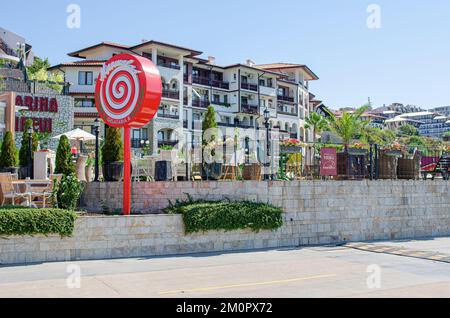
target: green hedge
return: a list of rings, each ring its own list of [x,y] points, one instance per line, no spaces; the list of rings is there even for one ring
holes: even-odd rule
[[[167,213],[176,214],[182,214],[186,233],[204,232],[214,230],[222,230],[229,231],[243,229],[250,229],[256,232],[263,230],[274,230],[280,228],[283,223],[282,215],[283,211],[279,208],[264,203],[248,202],[234,202],[230,201],[226,202],[196,201],[190,200],[186,202],[178,202],[169,206],[166,210]]]
[[[75,221],[77,217],[76,212],[58,209],[38,209],[14,207],[5,207],[0,209],[0,236],[4,235],[8,236],[13,235],[34,235],[41,234],[45,235],[54,234],[58,234],[62,237],[70,237],[73,233]]]

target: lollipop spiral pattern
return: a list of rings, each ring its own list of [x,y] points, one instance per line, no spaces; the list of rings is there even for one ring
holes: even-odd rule
[[[104,67],[101,74],[100,81],[100,101],[106,114],[111,118],[119,121],[125,119],[132,114],[139,98],[140,94],[139,78],[138,75],[140,73],[133,64],[133,61],[118,60]]]

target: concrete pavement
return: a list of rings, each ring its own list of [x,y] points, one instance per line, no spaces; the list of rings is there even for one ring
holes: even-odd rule
[[[23,266],[0,267],[0,297],[239,297],[400,297],[450,297],[450,264],[429,260],[360,250],[344,247],[315,247],[308,248],[257,251],[242,253],[204,254],[162,258],[132,259],[40,264]],[[402,244],[411,249],[447,252],[450,245],[450,238],[442,238],[433,240],[400,242],[382,242],[374,244],[397,246]],[[78,282],[78,270],[81,275]],[[379,281],[377,274],[380,269]]]

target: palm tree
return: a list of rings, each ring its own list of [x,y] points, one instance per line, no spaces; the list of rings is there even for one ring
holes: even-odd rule
[[[336,117],[333,113],[329,112],[329,117],[327,118],[329,125],[330,129],[341,138],[344,144],[346,150],[353,139],[360,135],[369,122],[361,120],[361,116],[369,109],[369,105],[365,105],[352,112],[344,112],[341,117]]]
[[[319,114],[315,112],[313,112],[304,120],[306,121],[305,128],[308,129],[313,129],[313,143],[317,142],[316,141],[316,135],[321,133],[321,132],[327,128],[328,124],[324,117]]]

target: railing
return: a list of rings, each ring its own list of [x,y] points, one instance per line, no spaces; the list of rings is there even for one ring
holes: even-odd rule
[[[179,141],[161,140],[158,140],[158,147],[167,146],[171,146],[175,147],[179,142]]]
[[[157,65],[160,66],[173,69],[179,70],[181,69],[180,65],[172,63],[166,63],[158,61]]]
[[[211,105],[210,104],[209,100],[203,100],[197,99],[193,99],[192,102],[192,106],[195,107],[207,108]]]
[[[249,114],[258,114],[258,106],[254,105],[246,104],[241,104],[241,112]]]
[[[169,114],[161,112],[159,112],[157,114],[159,119],[160,118],[174,119],[178,120],[179,119],[179,115]]]
[[[231,105],[231,104],[226,102],[214,101],[213,99],[212,104],[215,105],[227,107],[230,107]]]
[[[278,95],[278,99],[283,101],[292,102],[293,104],[294,100],[294,97],[287,96],[283,95]]]
[[[166,98],[175,99],[179,99],[180,92],[177,90],[163,90],[162,93],[162,97]]]
[[[227,82],[222,81],[218,80],[214,80],[204,77],[194,76],[192,77],[193,83],[201,85],[210,86],[211,86],[224,89],[229,89],[229,83]]]
[[[281,114],[289,115],[294,116],[298,116],[298,112],[296,110],[292,110],[293,107],[289,106],[287,109],[289,110],[284,110],[284,107],[282,105],[278,105],[277,108],[277,112]]]
[[[218,126],[225,127],[234,127],[246,129],[253,128],[255,128],[255,126],[251,125],[247,125],[240,123],[235,124],[231,123],[218,123]]]
[[[241,88],[244,89],[254,91],[258,91],[258,86],[254,84],[245,83],[241,83]]]
[[[144,148],[145,144],[146,143],[141,143],[141,139],[131,139],[131,147],[134,148],[138,149],[140,148]]]
[[[298,137],[298,134],[294,133],[291,133],[290,136],[290,138],[295,139],[299,138]]]

